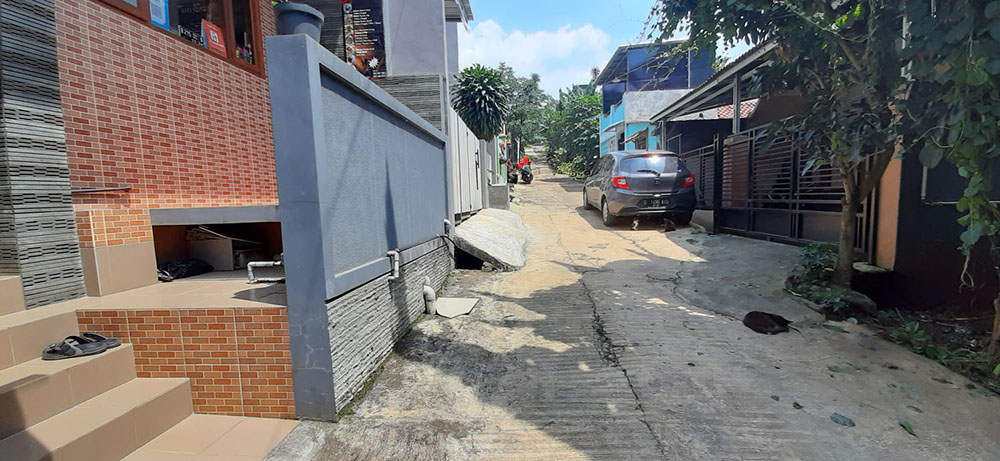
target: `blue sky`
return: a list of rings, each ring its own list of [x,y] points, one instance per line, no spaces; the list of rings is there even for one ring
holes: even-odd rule
[[[533,72],[540,73],[542,88],[555,96],[560,88],[588,81],[591,67],[603,67],[618,45],[636,43],[654,0],[471,0],[475,20],[470,25],[471,32],[460,31],[460,63],[462,67],[477,63],[493,66],[502,61],[512,66],[517,73],[526,76]]]
[[[518,74],[526,76],[532,73],[540,73],[542,89],[556,96],[559,89],[578,83],[587,83],[592,66],[602,68],[619,45],[639,43],[646,19],[655,0],[471,0],[475,21],[471,22],[469,31],[459,30],[460,65],[464,67],[476,63],[492,66],[504,61],[513,67]]]

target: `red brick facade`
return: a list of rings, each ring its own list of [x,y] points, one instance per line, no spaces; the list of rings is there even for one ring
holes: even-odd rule
[[[131,343],[133,347],[138,377],[186,377],[190,379],[195,413],[280,418],[295,418],[287,313],[283,308],[260,309],[240,308],[233,309],[108,310],[85,310],[76,312],[81,331],[93,331]]]
[[[131,187],[128,191],[73,196],[83,246],[99,246],[152,241],[148,209],[163,208],[266,205],[278,203],[267,78],[251,73],[94,0],[57,0],[56,5],[58,58],[71,182],[73,189]],[[270,0],[259,0],[262,36],[274,34],[274,19]]]

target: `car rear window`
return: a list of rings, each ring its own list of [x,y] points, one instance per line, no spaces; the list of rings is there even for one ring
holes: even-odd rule
[[[675,156],[651,154],[625,158],[621,160],[620,168],[623,172],[630,173],[636,173],[640,170],[651,170],[663,173],[672,173],[677,171],[678,165],[678,160]]]

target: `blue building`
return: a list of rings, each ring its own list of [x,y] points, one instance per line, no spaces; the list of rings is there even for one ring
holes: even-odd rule
[[[674,55],[669,51],[683,42],[673,41],[664,43],[620,46],[593,83],[601,87],[603,104],[603,109],[600,121],[602,154],[620,150],[665,149],[666,140],[660,139],[652,122],[652,117],[695,87],[707,80],[713,73],[714,53],[693,51]]]

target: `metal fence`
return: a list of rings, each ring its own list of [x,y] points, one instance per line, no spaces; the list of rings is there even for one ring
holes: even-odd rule
[[[448,107],[448,123],[450,166],[450,176],[451,214],[457,222],[483,208],[483,179],[480,149],[481,143],[452,108]]]
[[[697,200],[697,209],[708,210],[712,209],[714,198],[715,174],[715,157],[716,147],[714,143],[706,146],[688,151],[680,154],[680,158],[696,178],[695,184]]]
[[[772,139],[766,125],[731,135],[713,144],[679,154],[689,168],[698,178],[698,208],[715,210],[715,228],[720,231],[793,243],[817,241],[836,241],[839,235],[841,203],[844,193],[840,173],[828,164],[814,167],[803,173],[810,159],[786,135]],[[855,247],[868,256],[873,254],[875,234],[874,206],[877,192],[864,201],[858,212],[858,226]]]

